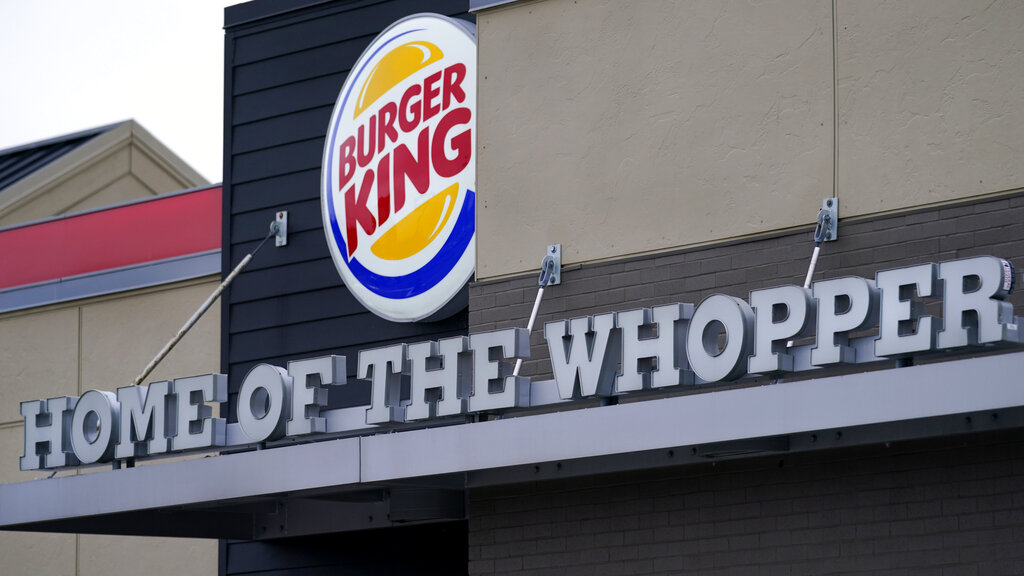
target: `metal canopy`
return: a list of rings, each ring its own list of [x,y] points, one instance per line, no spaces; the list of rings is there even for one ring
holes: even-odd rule
[[[1024,426],[1024,388],[1018,381],[1024,370],[1024,351],[947,362],[704,393],[435,428],[412,430],[147,465],[0,486],[0,529],[57,532],[220,538],[259,539],[465,518],[464,489],[472,487],[684,464],[717,459],[821,449]]]

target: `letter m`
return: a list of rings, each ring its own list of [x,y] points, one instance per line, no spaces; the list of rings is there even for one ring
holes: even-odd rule
[[[120,438],[115,450],[115,458],[120,459],[168,452],[167,407],[167,397],[171,391],[171,383],[167,381],[153,382],[148,386],[131,386],[119,388],[116,393],[120,406]]]

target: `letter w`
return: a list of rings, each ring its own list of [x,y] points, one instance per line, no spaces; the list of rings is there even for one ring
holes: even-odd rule
[[[572,399],[578,383],[581,396],[610,396],[617,371],[618,355],[621,347],[618,330],[614,330],[614,314],[604,314],[591,317],[576,318],[566,321],[558,321],[545,324],[544,330],[556,383],[561,399]]]

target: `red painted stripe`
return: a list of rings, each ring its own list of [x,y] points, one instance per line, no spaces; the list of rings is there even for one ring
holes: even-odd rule
[[[191,192],[57,219],[0,231],[0,289],[134,265],[221,248],[221,186]]]

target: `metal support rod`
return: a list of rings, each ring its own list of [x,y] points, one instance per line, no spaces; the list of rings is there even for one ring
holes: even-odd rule
[[[835,224],[830,213],[824,208],[818,213],[817,224],[814,233],[814,238],[815,244],[803,285],[803,289],[809,289],[819,256],[822,242],[834,239],[830,235],[835,229]],[[826,199],[825,205],[835,211],[835,201]],[[794,344],[794,340],[790,340],[786,344],[787,348],[791,348]]]
[[[538,290],[534,305],[531,314],[527,327],[527,332],[531,334],[536,319],[541,301],[545,290],[545,286],[540,286]],[[513,371],[513,376],[518,376],[523,362],[522,358],[518,358]]]
[[[255,249],[244,257],[199,308],[188,320],[177,333],[157,354],[131,384],[136,386],[145,380],[156,367],[170,352],[174,347],[197,322],[219,297],[227,286],[232,283],[268,239],[276,235],[276,223],[272,223],[270,233]]]
[[[811,281],[820,252],[820,243],[816,242],[809,265],[803,286],[804,289],[810,289]],[[794,340],[790,340],[786,344],[787,348],[791,348],[794,344]]]
[[[548,250],[541,262],[541,270],[538,279],[538,284],[539,288],[537,294],[526,329],[528,334],[532,332],[546,286],[560,283],[560,273],[561,259],[560,252],[561,248],[560,244],[548,246]],[[522,364],[522,358],[518,358],[514,367],[513,376],[518,377]]]
[[[810,288],[811,281],[816,265],[819,256],[820,250],[820,244],[816,244],[814,248],[807,273],[804,281],[803,288],[807,289]]]

